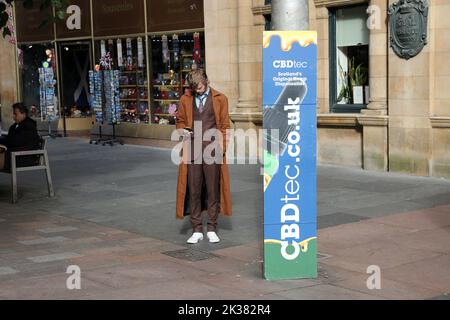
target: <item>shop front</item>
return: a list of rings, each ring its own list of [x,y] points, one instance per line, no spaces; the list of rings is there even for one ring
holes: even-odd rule
[[[45,117],[39,69],[46,66],[54,70],[54,99],[57,111],[55,117],[50,119],[52,129],[69,134],[75,131],[90,131],[95,134],[102,124],[102,132],[108,134],[112,127],[107,123],[96,123],[92,108],[92,98],[89,88],[89,72],[108,60],[112,69],[120,71],[119,89],[121,110],[119,124],[115,127],[117,135],[122,136],[169,139],[175,123],[175,115],[180,97],[187,88],[186,77],[188,72],[196,67],[205,67],[205,47],[203,1],[169,0],[165,1],[145,0],[115,0],[105,1],[83,0],[71,0],[64,20],[39,26],[51,14],[50,10],[43,12],[38,9],[24,9],[20,1],[16,5],[15,12],[17,25],[18,51],[17,59],[19,96],[30,109],[33,117],[39,120],[41,129],[47,129],[49,119]]]

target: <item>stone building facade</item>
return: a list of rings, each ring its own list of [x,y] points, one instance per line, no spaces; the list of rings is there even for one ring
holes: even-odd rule
[[[318,163],[357,167],[369,170],[398,172],[414,175],[450,178],[450,63],[450,0],[429,0],[427,32],[428,42],[418,55],[408,60],[399,57],[390,47],[389,6],[398,1],[390,0],[309,0],[309,29],[318,31]],[[204,0],[204,23],[206,67],[213,86],[229,97],[232,121],[236,129],[260,128],[262,123],[262,31],[271,29],[271,15],[280,1],[250,0]],[[336,48],[340,42],[349,40],[345,34],[336,36],[336,27],[347,31],[352,26],[340,18],[354,14],[351,8],[363,8],[367,15],[358,17],[372,26],[358,40],[367,50],[368,86],[369,90],[363,105],[336,105],[336,85],[340,86],[339,70],[336,63]],[[13,47],[4,41],[0,43],[1,56],[0,84],[3,122],[11,116],[7,106],[17,99],[15,56]],[[170,138],[158,133],[157,138]]]
[[[390,0],[309,0],[309,28],[318,32],[318,163],[342,165],[362,168],[375,171],[387,171],[418,175],[450,178],[450,71],[449,67],[450,55],[450,0],[429,0],[428,25],[428,42],[418,55],[408,60],[403,59],[396,55],[390,46],[388,8],[396,1]],[[260,125],[261,85],[261,59],[262,31],[269,28],[266,21],[273,11],[272,5],[261,0],[228,1],[212,0],[205,2],[205,12],[208,53],[217,58],[217,68],[208,65],[210,75],[219,88],[230,94],[236,107],[231,117],[237,127],[250,127]],[[362,109],[355,111],[333,111],[330,99],[330,72],[334,72],[330,65],[330,45],[333,45],[330,20],[332,12],[360,5],[369,13],[363,18],[375,27],[368,29],[368,84],[370,91],[367,103]],[[272,1],[275,6],[284,1]],[[229,45],[222,40],[230,39]]]

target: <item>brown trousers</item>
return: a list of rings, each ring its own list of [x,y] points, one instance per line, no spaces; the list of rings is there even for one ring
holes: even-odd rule
[[[5,150],[0,148],[0,170],[3,170],[5,165],[6,157],[6,152],[2,152]]]
[[[194,232],[203,232],[201,204],[202,194],[202,188],[203,182],[205,182],[207,191],[208,200],[207,205],[208,221],[207,232],[216,231],[219,213],[220,191],[220,164],[213,164],[209,165],[204,163],[202,164],[188,164],[188,179],[190,202],[190,220],[194,230]]]

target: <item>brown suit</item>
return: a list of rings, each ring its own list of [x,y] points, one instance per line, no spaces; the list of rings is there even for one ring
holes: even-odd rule
[[[216,128],[222,132],[223,140],[218,142],[222,145],[222,150],[226,150],[227,142],[227,131],[230,127],[230,123],[228,111],[228,101],[225,95],[211,88],[211,93],[212,101],[211,105],[214,116]],[[182,219],[187,215],[190,210],[189,199],[191,198],[188,181],[188,164],[192,159],[188,161],[181,161],[179,168],[177,194],[176,215],[177,219]],[[218,204],[218,211],[224,215],[228,216],[232,215],[231,199],[228,169],[226,162],[226,152],[224,152],[223,164],[219,165],[219,190],[220,188],[219,196],[220,200]],[[194,98],[191,94],[186,94],[181,97],[177,117],[177,121],[176,125],[177,129],[194,128],[194,111],[195,105]],[[204,191],[201,196],[206,196]]]

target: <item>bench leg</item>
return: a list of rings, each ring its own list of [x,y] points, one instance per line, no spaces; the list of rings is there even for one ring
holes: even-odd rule
[[[48,155],[46,151],[44,155],[46,170],[46,175],[48,187],[49,196],[52,197],[56,196],[55,195],[53,187],[51,175],[49,162],[48,159]]]
[[[11,156],[11,167],[12,185],[12,202],[13,204],[17,203],[18,194],[17,191],[17,179],[16,162],[16,158],[15,156]]]

